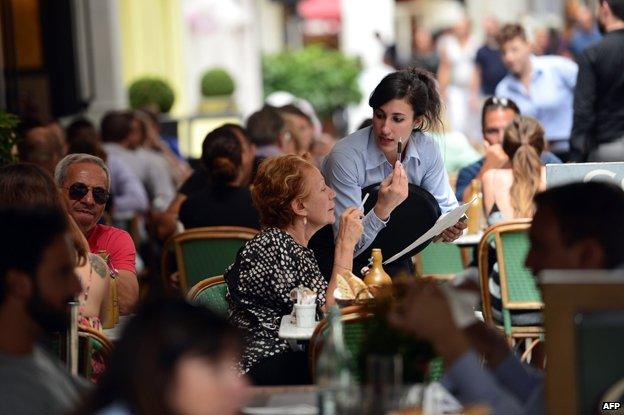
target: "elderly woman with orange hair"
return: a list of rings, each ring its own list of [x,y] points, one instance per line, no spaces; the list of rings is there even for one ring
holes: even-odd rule
[[[315,290],[317,294],[317,311],[319,315],[334,303],[333,292],[337,285],[337,274],[351,270],[354,248],[362,233],[361,210],[354,207],[347,208],[340,218],[340,226],[336,241],[334,266],[328,282],[321,273],[312,250],[307,247],[309,239],[321,228],[334,222],[334,191],[327,185],[319,170],[304,158],[294,155],[284,155],[267,159],[260,165],[252,192],[252,200],[260,215],[262,231],[240,250],[234,263],[226,271],[224,276],[229,290],[230,321],[244,332],[246,346],[240,364],[241,373],[247,373],[256,385],[310,383],[306,353],[298,351],[293,351],[285,340],[277,337],[281,317],[290,313],[293,307],[293,301],[289,295],[292,289],[302,286]]]

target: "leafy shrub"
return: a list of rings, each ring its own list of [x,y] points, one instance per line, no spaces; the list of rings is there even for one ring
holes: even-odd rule
[[[161,112],[165,113],[169,112],[175,101],[175,95],[173,90],[167,82],[160,78],[147,76],[138,79],[131,83],[128,89],[129,100],[131,108],[136,109],[143,107],[151,107],[155,106]]]
[[[201,92],[203,97],[208,97],[230,95],[235,91],[235,85],[234,81],[227,71],[221,68],[214,68],[204,72],[204,73],[201,79]]]
[[[18,138],[15,133],[15,129],[19,122],[18,117],[12,114],[7,113],[0,109],[0,167],[6,165],[16,162],[16,159],[12,153],[13,148],[17,144]]]
[[[306,99],[310,102],[321,117],[327,117],[336,109],[359,102],[361,95],[357,82],[360,68],[356,59],[347,57],[339,51],[331,50],[318,45],[313,45],[297,51],[285,52],[273,55],[268,55],[263,58],[263,72],[264,92],[265,96],[277,91],[287,91],[298,97]]]

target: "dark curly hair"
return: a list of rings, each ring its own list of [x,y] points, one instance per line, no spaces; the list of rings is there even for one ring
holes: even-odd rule
[[[295,155],[282,155],[265,159],[260,165],[254,183],[252,191],[252,201],[260,215],[260,222],[263,227],[273,227],[282,228],[294,222],[296,216],[290,205],[295,198],[305,198],[311,190],[305,188],[304,182],[307,171],[315,167],[303,157]]]

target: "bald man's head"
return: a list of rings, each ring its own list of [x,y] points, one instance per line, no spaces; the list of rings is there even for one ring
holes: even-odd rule
[[[18,154],[20,161],[33,163],[40,166],[53,175],[54,169],[64,154],[63,146],[59,137],[52,131],[46,127],[36,126],[25,131],[22,139],[18,145]]]

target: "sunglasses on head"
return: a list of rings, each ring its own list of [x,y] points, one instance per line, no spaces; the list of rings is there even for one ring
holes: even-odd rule
[[[111,194],[105,188],[101,187],[90,187],[85,184],[80,182],[76,182],[68,187],[68,192],[70,199],[75,200],[80,200],[86,196],[90,189],[91,190],[93,199],[96,203],[101,205],[106,204]]]
[[[486,106],[496,106],[507,107],[511,104],[509,104],[509,100],[506,98],[501,98],[494,96],[487,99],[484,104]]]
[[[484,103],[484,108],[493,107],[509,108],[515,111],[515,112],[519,112],[518,108],[515,102],[511,101],[510,99],[493,96],[490,96]]]

